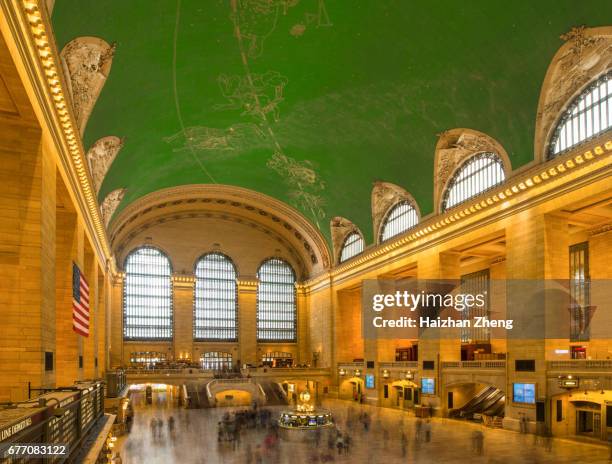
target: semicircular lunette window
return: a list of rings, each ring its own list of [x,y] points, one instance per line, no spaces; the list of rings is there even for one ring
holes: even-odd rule
[[[489,152],[485,152],[476,155],[468,159],[456,172],[450,180],[443,197],[442,206],[442,210],[445,211],[470,199],[489,189],[501,184],[505,179],[505,174],[502,161],[497,154]]]
[[[579,95],[571,102],[561,117],[552,136],[549,146],[548,158],[551,159],[583,142],[591,139],[612,129],[612,71],[610,71],[593,82]]]
[[[173,321],[171,267],[168,257],[156,248],[145,246],[132,251],[126,260],[124,286],[124,340],[171,340],[173,336]]]
[[[220,253],[208,253],[198,260],[195,271],[194,320],[193,328],[195,341],[237,341],[237,334],[237,273],[234,265],[228,257]]]
[[[344,242],[342,248],[340,256],[340,263],[341,263],[363,252],[364,248],[364,241],[361,235],[357,232],[352,232],[346,237]]]
[[[391,208],[385,219],[380,238],[380,241],[383,242],[400,234],[410,229],[418,224],[419,220],[418,214],[412,203],[408,201],[402,201]]]

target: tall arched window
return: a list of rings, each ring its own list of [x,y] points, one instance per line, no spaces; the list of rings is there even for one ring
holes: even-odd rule
[[[129,254],[125,263],[124,296],[124,340],[171,340],[173,336],[173,321],[171,267],[168,257],[158,249],[149,246],[145,246],[136,249]]]
[[[585,141],[604,133],[612,128],[612,70],[592,83],[579,95],[571,102],[561,117],[551,139],[548,156],[550,159],[571,148]]]
[[[340,255],[340,263],[341,263],[363,252],[364,248],[364,241],[362,236],[356,231],[355,231],[348,234],[343,243]]]
[[[418,214],[412,203],[406,200],[398,203],[392,207],[385,217],[380,237],[380,242],[383,242],[402,233],[418,224],[419,220]]]
[[[505,179],[505,174],[503,164],[500,158],[497,154],[489,152],[484,152],[473,156],[464,162],[449,181],[443,197],[442,206],[442,210],[445,211],[476,196],[485,191],[502,183]]]
[[[259,281],[257,293],[257,340],[273,342],[296,342],[297,314],[296,303],[295,274],[291,266],[286,262],[277,258],[272,258],[262,262],[257,275]]]
[[[237,341],[237,295],[236,270],[234,265],[228,257],[220,253],[208,253],[200,258],[196,264],[195,276],[193,334],[196,341]]]

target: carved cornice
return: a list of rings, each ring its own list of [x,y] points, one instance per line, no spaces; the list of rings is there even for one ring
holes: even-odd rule
[[[92,110],[109,74],[116,45],[110,45],[102,39],[94,37],[78,37],[66,44],[60,55],[68,81],[72,104],[77,124],[82,135]]]
[[[114,213],[118,206],[121,202],[125,194],[125,189],[116,189],[109,193],[105,198],[100,206],[101,215],[102,215],[105,224],[107,227]]]
[[[99,193],[102,183],[110,167],[123,145],[123,140],[115,136],[108,136],[97,140],[90,148],[87,152],[87,159],[93,183],[97,193]]]
[[[19,58],[27,75],[27,80],[32,89],[38,105],[41,123],[47,126],[53,143],[57,151],[61,169],[65,172],[70,188],[74,193],[78,209],[82,214],[87,233],[90,237],[101,264],[113,259],[99,210],[94,190],[85,165],[86,163],[77,125],[72,113],[67,92],[68,85],[64,79],[52,31],[44,5],[38,0],[1,0],[2,14],[7,23],[19,54]]]
[[[347,236],[352,232],[356,232],[362,235],[358,227],[349,220],[339,216],[337,216],[331,219],[330,224],[331,233],[335,263],[339,263],[343,244]]]
[[[381,231],[381,226],[390,209],[402,201],[409,201],[415,208],[420,219],[420,210],[414,198],[403,188],[388,182],[377,181],[374,184],[371,195],[371,204],[373,228],[375,240],[379,243]]]
[[[148,221],[141,223],[130,231],[130,233],[124,237],[120,243],[113,244],[118,257],[123,258],[123,255],[130,250],[126,248],[130,241],[150,228],[160,224],[166,223],[177,220],[196,218],[214,219],[218,221],[228,221],[249,226],[273,238],[284,247],[298,265],[298,275],[303,278],[309,274],[308,269],[303,256],[299,254],[288,240],[273,230],[245,217],[224,212],[204,211],[193,211],[170,212],[164,215],[157,216]],[[220,251],[214,248],[209,251]],[[172,254],[165,252],[169,256]]]
[[[582,26],[572,28],[568,33],[562,35],[561,39],[567,41],[559,49],[551,61],[544,79],[538,105],[534,146],[536,160],[546,160],[547,145],[550,140],[558,120],[563,116],[563,110],[584,88],[587,84],[612,68],[612,27],[587,28]]]
[[[595,236],[604,234],[609,232],[612,231],[612,223],[609,223],[602,225],[588,231],[588,235],[591,236]]]
[[[446,229],[455,225],[460,226],[474,215],[496,208],[493,216],[480,216],[477,223],[473,223],[470,227],[478,228],[498,219],[499,214],[503,217],[513,214],[513,208],[525,209],[532,205],[531,201],[544,201],[540,198],[534,199],[524,196],[533,190],[538,191],[537,195],[546,197],[562,195],[567,189],[578,188],[602,178],[607,178],[612,160],[612,140],[601,137],[588,145],[590,149],[584,150],[575,149],[546,163],[535,165],[530,169],[508,179],[501,185],[447,212],[430,217],[413,229],[385,243],[366,251],[361,255],[351,260],[336,266],[329,273],[324,272],[306,281],[304,285],[321,289],[333,283],[338,283],[367,268],[369,272],[381,266],[387,266],[391,263],[405,259],[405,250],[410,244],[418,242],[419,246],[427,247],[439,244],[449,237],[448,233],[444,235]],[[581,168],[588,168],[594,165],[579,182],[572,178],[568,184],[563,184],[561,178]],[[545,186],[556,182],[557,187],[549,193]],[[453,236],[464,233],[469,229],[464,228],[453,232]],[[602,169],[597,178],[593,176],[593,169]],[[508,207],[500,209],[498,207],[507,203]],[[431,242],[423,240],[433,235]],[[516,199],[517,204],[513,207],[511,201]],[[414,253],[416,249],[411,249],[410,254]]]
[[[216,184],[202,184],[181,186],[160,190],[147,195],[126,206],[110,224],[109,232],[113,246],[118,246],[144,216],[166,209],[170,211],[175,207],[187,207],[192,211],[208,209],[213,206],[226,211],[231,216],[242,216],[255,213],[262,224],[269,223],[269,228],[282,228],[293,243],[298,242],[303,253],[307,255],[311,265],[319,264],[324,268],[330,266],[330,254],[325,240],[318,229],[311,224],[309,220],[287,204],[261,193],[239,187]]]
[[[506,174],[511,173],[511,164],[508,156],[502,145],[493,138],[481,132],[472,129],[462,128],[456,128],[441,133],[435,149],[434,170],[434,201],[438,212],[441,211],[441,199],[449,181],[457,169],[468,159],[477,153],[490,152],[497,154],[503,162]]]

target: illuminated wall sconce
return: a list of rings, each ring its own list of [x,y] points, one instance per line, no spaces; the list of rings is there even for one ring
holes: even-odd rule
[[[414,378],[414,374],[410,371],[409,371],[405,373],[405,378],[408,380],[412,380]]]
[[[358,369],[357,368],[354,372],[354,374],[357,378],[358,377],[361,375],[361,371]]]
[[[346,370],[344,368],[340,368],[342,369],[339,369],[339,375],[341,376],[345,376],[346,374]]]
[[[386,369],[384,369],[383,372],[383,376],[384,378],[388,378],[389,376],[389,371]]]

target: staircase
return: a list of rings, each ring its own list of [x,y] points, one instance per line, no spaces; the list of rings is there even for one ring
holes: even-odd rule
[[[266,396],[266,405],[288,405],[289,403],[285,393],[281,386],[277,383],[273,382],[260,382],[260,386],[261,386]]]

